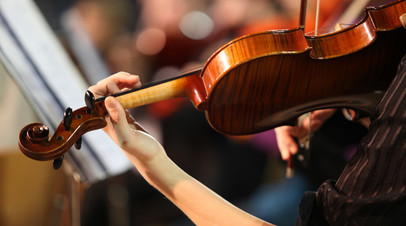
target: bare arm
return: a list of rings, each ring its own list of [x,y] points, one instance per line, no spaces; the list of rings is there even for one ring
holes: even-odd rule
[[[122,107],[114,97],[109,97],[104,101],[109,114],[107,118],[108,125],[105,129],[106,133],[119,145],[130,160],[148,182],[162,193],[177,206],[197,225],[271,225],[241,210],[230,203],[190,176],[181,169],[167,156],[163,147],[139,125],[135,121]],[[138,76],[131,75],[124,73],[118,73],[108,78],[103,80],[96,85],[89,88],[97,97],[104,96],[115,93],[127,88],[139,87],[140,85]]]

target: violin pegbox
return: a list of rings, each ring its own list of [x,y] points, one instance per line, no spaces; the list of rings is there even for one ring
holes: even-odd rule
[[[93,93],[89,90],[87,90],[85,96],[85,101],[87,109],[86,108],[86,113],[90,115],[92,114],[94,109],[96,105],[95,103],[95,99]],[[66,131],[70,130],[73,118],[73,113],[72,108],[68,107],[65,111],[62,122],[63,126],[64,126]],[[59,169],[62,165],[64,157],[63,155],[59,157],[55,159],[54,158],[53,166],[55,170]],[[81,137],[75,142],[74,147],[79,151],[82,146],[82,137]],[[76,120],[80,120],[82,117],[82,115],[76,113],[75,118]]]
[[[87,108],[87,112],[88,114],[92,114],[93,111],[95,107],[95,98],[93,94],[90,90],[87,90],[87,91],[85,95],[85,101]]]
[[[73,116],[72,110],[69,106],[65,111],[64,113],[64,117],[62,123],[64,127],[65,130],[68,131],[70,130]],[[64,155],[61,156],[53,160],[53,168],[56,170],[58,170],[62,165],[64,157]]]
[[[33,123],[26,126],[20,131],[19,138],[19,148],[25,155],[33,159],[43,161],[52,160],[54,169],[59,169],[63,163],[64,155],[74,145],[77,149],[81,149],[82,135],[87,132],[105,127],[107,123],[104,117],[107,115],[107,110],[104,108],[104,100],[96,101],[93,94],[89,91],[85,95],[86,108],[85,106],[74,111],[70,108],[66,108],[63,119],[56,129],[53,135],[50,136],[48,127],[40,123]]]
[[[65,130],[68,131],[71,129],[72,122],[74,115],[72,110],[69,106],[65,111],[64,113],[64,117],[62,121],[62,125],[63,125]],[[85,95],[85,100],[86,106],[87,108],[86,113],[90,115],[92,114],[95,107],[95,98],[92,92],[88,90]],[[53,160],[53,167],[55,170],[59,169],[62,165],[64,157],[64,155],[61,156]],[[80,150],[82,142],[82,137],[81,137],[79,138],[78,138],[74,145],[77,150]],[[75,114],[75,118],[76,120],[80,120],[82,118],[82,114]]]

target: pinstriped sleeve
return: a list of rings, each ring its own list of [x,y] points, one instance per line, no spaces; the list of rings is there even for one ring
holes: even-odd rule
[[[392,82],[387,91],[377,106],[375,114],[371,118],[369,132],[360,143],[356,153],[349,162],[336,182],[332,181],[327,181],[320,186],[312,199],[306,201],[308,204],[313,202],[311,216],[307,221],[311,225],[315,225],[315,222],[326,222],[330,225],[406,225],[406,96],[406,56],[400,63],[396,77]],[[310,208],[304,204],[299,207],[299,223],[301,218],[300,213],[307,212],[302,208]],[[306,197],[301,202],[305,202]]]

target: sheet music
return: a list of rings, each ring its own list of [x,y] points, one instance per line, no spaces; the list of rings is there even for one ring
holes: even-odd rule
[[[45,21],[36,5],[31,0],[0,0],[0,61],[15,81],[42,122],[47,125],[52,133],[63,118],[63,112],[68,107],[75,109],[85,106],[84,95],[88,86]],[[92,182],[114,175],[119,174],[130,169],[131,165],[126,157],[104,132],[97,130],[84,135],[82,150],[73,149],[67,154],[66,158],[83,181]]]
[[[69,9],[63,14],[61,19],[62,25],[65,31],[65,35],[74,55],[78,59],[78,63],[83,71],[83,73],[87,80],[92,84],[96,84],[100,80],[108,76],[109,75],[109,71],[105,63],[101,58],[100,54],[97,52],[96,48],[85,31],[83,27],[80,14],[77,9]]]

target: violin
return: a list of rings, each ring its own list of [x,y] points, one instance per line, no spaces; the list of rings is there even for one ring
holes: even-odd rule
[[[256,133],[291,123],[299,116],[307,112],[319,109],[344,107],[367,113],[373,112],[377,102],[395,75],[398,63],[406,53],[406,31],[398,18],[406,12],[406,0],[401,0],[377,7],[365,8],[366,15],[361,21],[349,27],[332,33],[319,35],[306,35],[302,25],[295,29],[265,31],[244,36],[231,41],[219,49],[210,57],[202,68],[162,82],[145,85],[139,89],[132,90],[114,95],[126,110],[172,98],[188,98],[197,110],[204,111],[209,124],[220,133],[234,135],[243,135]],[[19,135],[19,147],[26,156],[37,160],[54,160],[62,157],[74,145],[80,148],[81,136],[87,132],[105,127],[106,123],[104,118],[107,114],[104,104],[104,98],[96,99],[89,90],[85,96],[86,106],[77,110],[67,109],[63,120],[50,138],[49,128],[40,123],[33,123],[23,128]]]

